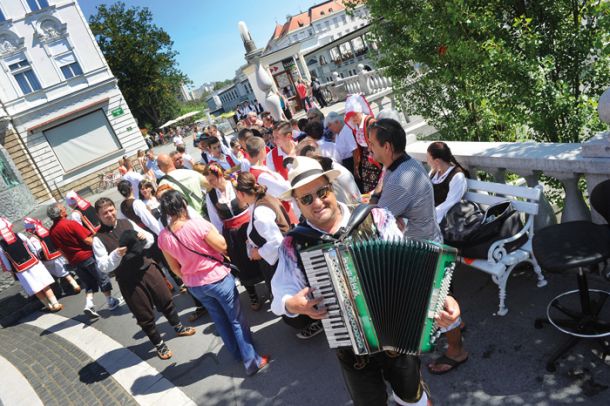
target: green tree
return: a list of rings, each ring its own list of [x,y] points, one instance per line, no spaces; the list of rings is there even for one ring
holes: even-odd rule
[[[497,140],[510,141],[526,139],[553,142],[579,142],[603,128],[596,113],[597,99],[610,84],[610,4],[603,0],[368,0],[367,4],[373,18],[372,35],[380,47],[379,63],[394,80],[394,90],[402,107],[408,112],[425,116],[440,132],[443,138],[459,140]],[[411,85],[407,79],[413,76],[415,67],[426,74],[416,83]]]
[[[89,25],[109,65],[130,108],[140,127],[156,127],[176,116],[180,107],[177,98],[181,84],[189,82],[188,78],[176,68],[175,58],[178,53],[172,49],[173,41],[165,31],[154,24],[152,14],[148,8],[128,7],[122,1],[111,5],[98,5],[96,14],[90,17]]]
[[[227,80],[216,82],[214,83],[213,90],[219,90],[233,83],[233,80],[231,79],[225,79]]]

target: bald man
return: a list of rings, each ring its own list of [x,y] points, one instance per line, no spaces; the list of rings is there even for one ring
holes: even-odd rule
[[[203,175],[195,171],[187,169],[177,169],[169,155],[165,154],[160,154],[157,158],[157,163],[161,171],[165,174],[159,181],[159,185],[168,184],[174,189],[183,193],[190,206],[194,208],[197,212],[202,213],[202,209],[205,201],[205,192],[210,188],[206,179]]]

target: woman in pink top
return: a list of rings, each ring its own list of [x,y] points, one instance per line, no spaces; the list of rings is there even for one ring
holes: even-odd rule
[[[235,358],[243,362],[248,375],[253,375],[268,364],[269,356],[259,356],[253,346],[251,332],[245,320],[245,315],[242,311],[234,278],[230,273],[230,269],[223,264],[223,255],[228,248],[224,238],[211,223],[200,218],[189,218],[187,211],[187,204],[182,194],[172,190],[165,193],[160,199],[161,219],[165,223],[169,222],[159,235],[158,243],[173,271],[182,278],[189,290],[207,309],[226,347]]]

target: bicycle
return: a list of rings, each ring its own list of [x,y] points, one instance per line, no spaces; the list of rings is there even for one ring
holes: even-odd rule
[[[100,179],[98,185],[96,189],[96,193],[100,193],[117,185],[121,177],[118,171],[115,171],[104,174],[100,174]]]

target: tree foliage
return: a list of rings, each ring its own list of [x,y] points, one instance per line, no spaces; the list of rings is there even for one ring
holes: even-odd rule
[[[109,6],[102,4],[97,7],[97,14],[90,16],[89,25],[111,69],[128,104],[140,127],[149,126],[156,128],[164,122],[175,117],[179,109],[177,97],[181,84],[188,82],[188,78],[176,68],[175,58],[178,53],[172,49],[173,41],[165,31],[154,24],[152,14],[148,8],[132,7],[127,8],[122,1]]]
[[[440,131],[442,138],[464,140],[497,140],[512,141],[526,139],[553,142],[579,142],[603,128],[596,111],[598,97],[610,84],[610,3],[601,0],[367,0],[374,21],[372,31],[381,51],[379,63],[394,80],[394,90],[406,111],[424,116]],[[404,79],[412,77],[417,66],[426,74],[415,84],[410,84]]]

